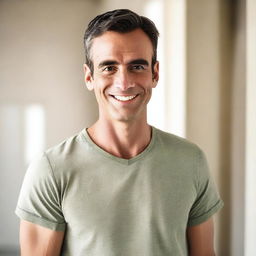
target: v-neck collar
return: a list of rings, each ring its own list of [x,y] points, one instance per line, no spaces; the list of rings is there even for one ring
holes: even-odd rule
[[[122,164],[125,165],[130,165],[132,164],[143,157],[144,157],[149,153],[153,146],[155,142],[156,132],[156,128],[152,126],[151,125],[152,133],[152,134],[150,142],[147,146],[142,152],[135,156],[129,159],[126,159],[115,156],[104,150],[96,144],[94,142],[90,137],[87,131],[87,128],[83,129],[82,132],[83,137],[90,146],[98,153],[112,160]]]

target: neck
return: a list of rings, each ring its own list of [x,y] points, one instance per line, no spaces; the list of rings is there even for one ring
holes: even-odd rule
[[[109,153],[120,158],[129,159],[136,156],[144,150],[150,142],[151,138],[151,128],[146,121],[142,122],[124,123],[126,122],[109,123],[105,121],[98,120],[95,124],[88,129],[88,133],[93,141],[100,147]]]

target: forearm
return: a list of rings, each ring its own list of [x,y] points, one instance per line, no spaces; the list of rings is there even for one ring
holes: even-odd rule
[[[21,221],[20,232],[20,244],[21,256],[56,256],[60,255],[61,251],[62,243],[64,235],[64,232],[56,231],[51,230],[31,223],[25,221]]]
[[[214,230],[213,221],[214,220],[210,219],[209,220],[201,224],[191,227],[190,226],[187,230],[187,238],[188,242],[189,256],[217,256],[215,255],[214,246]]]

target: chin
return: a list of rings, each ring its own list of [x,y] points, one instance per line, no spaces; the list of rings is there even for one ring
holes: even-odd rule
[[[117,122],[122,122],[126,123],[135,121],[141,118],[140,117],[140,116],[137,112],[135,115],[135,113],[131,115],[114,115],[112,116],[112,120],[119,121]]]
[[[109,112],[110,121],[111,120],[119,122],[125,122],[123,123],[132,122],[138,120],[140,120],[144,118],[144,111],[141,109],[136,109],[138,110],[128,111],[113,111]]]

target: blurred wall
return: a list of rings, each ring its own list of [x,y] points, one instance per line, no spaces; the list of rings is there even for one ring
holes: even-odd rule
[[[0,25],[1,33],[1,103],[22,105],[33,104],[41,104],[45,110],[46,116],[46,146],[49,146],[71,134],[77,129],[85,124],[90,124],[95,118],[96,113],[94,101],[92,95],[88,93],[84,86],[82,65],[84,60],[83,45],[82,39],[85,26],[90,18],[94,15],[96,6],[92,1],[27,1],[1,1]],[[93,106],[90,108],[86,107],[89,102]]]
[[[233,15],[233,5],[232,1],[212,0],[188,0],[187,3],[187,137],[201,146],[206,153],[209,162],[210,168],[225,204],[224,208],[215,216],[216,228],[216,239],[217,255],[230,255],[230,191],[231,187],[230,180],[230,144],[231,100],[232,86],[231,82],[233,35],[232,19]]]
[[[201,146],[207,154],[211,170],[225,204],[224,208],[216,215],[216,239],[217,255],[248,256],[255,255],[256,251],[255,241],[256,227],[255,215],[256,175],[255,153],[256,149],[256,138],[255,134],[256,124],[255,112],[256,106],[255,65],[256,45],[255,14],[256,6],[255,1],[245,0],[187,0],[187,79],[187,137]]]
[[[232,82],[233,88],[232,93],[231,134],[232,138],[231,143],[231,168],[232,172],[230,176],[230,179],[232,183],[231,190],[232,195],[231,200],[231,225],[230,229],[231,241],[231,255],[238,256],[242,255],[246,256],[255,255],[253,254],[245,254],[245,206],[246,196],[245,191],[246,169],[245,167],[246,157],[245,153],[246,149],[246,84],[246,17],[246,2],[242,0],[236,0],[236,7],[234,11],[236,18],[233,23],[234,35],[232,77]]]

